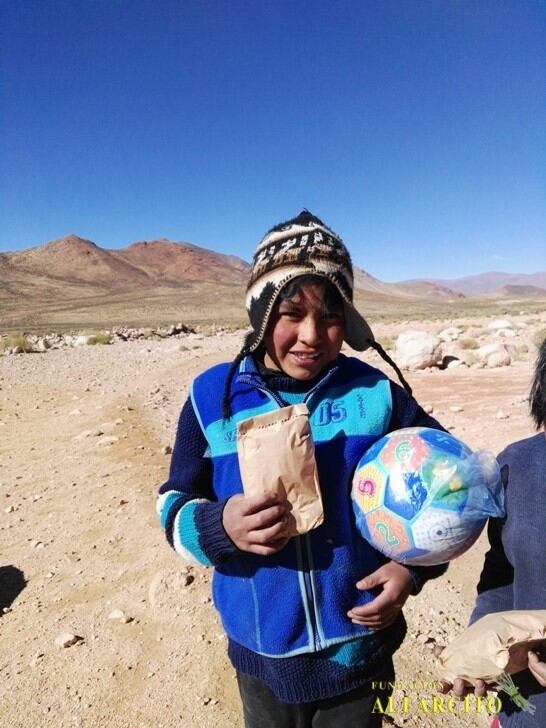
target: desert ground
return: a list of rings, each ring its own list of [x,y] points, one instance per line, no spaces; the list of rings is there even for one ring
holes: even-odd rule
[[[178,414],[193,376],[211,364],[232,358],[241,343],[242,331],[214,336],[191,334],[182,339],[130,342],[0,357],[0,596],[0,726],[7,728],[175,728],[242,728],[234,674],[225,656],[226,642],[209,596],[210,571],[185,564],[168,546],[155,516],[155,499],[158,486],[166,479]],[[432,646],[445,643],[463,628],[471,609],[486,542],[484,534],[476,545],[451,565],[445,577],[429,582],[419,596],[410,598],[405,609],[410,631],[396,657],[397,680],[403,684],[395,691],[395,711],[388,721],[397,726],[487,726],[490,718],[474,704],[452,715],[431,709],[436,677]],[[535,351],[530,347],[509,365],[492,369],[460,366],[443,370],[433,368],[406,373],[418,400],[457,436],[473,447],[499,451],[508,443],[534,433],[526,408]],[[461,322],[382,323],[375,333],[389,339],[407,327],[436,329]],[[396,377],[374,354],[359,355]],[[396,708],[405,693],[412,706],[407,714]],[[534,314],[534,327],[546,326],[546,314]],[[485,329],[486,318],[470,322]]]

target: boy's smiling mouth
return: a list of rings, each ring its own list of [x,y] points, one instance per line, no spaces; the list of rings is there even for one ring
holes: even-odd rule
[[[300,363],[311,362],[315,362],[322,354],[322,352],[299,352],[293,351],[289,353]]]

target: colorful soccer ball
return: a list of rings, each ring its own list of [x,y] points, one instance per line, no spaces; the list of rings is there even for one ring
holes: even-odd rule
[[[389,433],[369,448],[358,463],[353,480],[352,497],[357,527],[361,535],[378,550],[393,560],[406,564],[429,565],[447,562],[466,551],[478,538],[489,515],[503,515],[498,501],[501,493],[498,465],[490,453],[473,453],[465,444],[446,432],[428,428],[406,428]]]

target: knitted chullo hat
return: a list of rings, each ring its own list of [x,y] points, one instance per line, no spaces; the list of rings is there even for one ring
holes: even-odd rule
[[[375,340],[370,327],[353,305],[353,272],[351,259],[348,251],[340,237],[307,210],[303,210],[297,217],[273,227],[260,242],[255,253],[246,294],[246,306],[252,328],[245,338],[244,345],[231,364],[225,383],[222,404],[224,419],[231,417],[230,397],[231,383],[236,369],[242,359],[256,350],[263,340],[272,310],[281,291],[288,282],[300,276],[316,275],[322,277],[335,285],[343,300],[345,319],[345,339],[352,348],[361,351],[371,347],[379,353],[381,357],[393,367],[406,390],[411,394],[411,389],[396,364]]]
[[[252,352],[259,346],[266,331],[270,315],[279,294],[288,282],[302,275],[314,275],[322,277],[335,285],[343,299],[345,318],[345,339],[352,348],[361,351],[372,345],[374,337],[370,327],[353,306],[353,271],[350,255],[341,238],[310,212],[304,210],[296,217],[271,229],[260,242],[254,255],[250,279],[247,287],[246,306],[252,329],[245,342],[247,351]]]

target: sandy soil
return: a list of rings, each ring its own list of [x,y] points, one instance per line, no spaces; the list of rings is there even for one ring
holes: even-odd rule
[[[154,511],[156,487],[165,479],[170,458],[164,449],[173,441],[178,413],[192,376],[207,366],[232,357],[241,342],[240,333],[214,337],[127,343],[0,358],[0,596],[4,612],[0,616],[0,725],[11,728],[79,726],[98,728],[141,727],[241,728],[238,697],[233,673],[225,657],[225,638],[209,598],[209,571],[185,565],[166,544]],[[533,362],[531,354],[504,368],[429,370],[408,374],[418,400],[433,407],[435,416],[472,447],[486,447],[496,452],[507,443],[533,433],[525,406]],[[428,585],[406,608],[410,632],[396,658],[398,681],[409,683],[410,713],[395,712],[393,720],[397,726],[486,726],[489,720],[471,704],[469,713],[427,713],[418,698],[431,699],[432,689],[411,690],[412,684],[436,680],[431,652],[434,641],[444,643],[463,627],[470,610],[484,550],[484,538],[451,566],[446,576]],[[71,647],[58,647],[55,640],[65,632],[81,638]],[[397,689],[395,708],[403,693]]]

